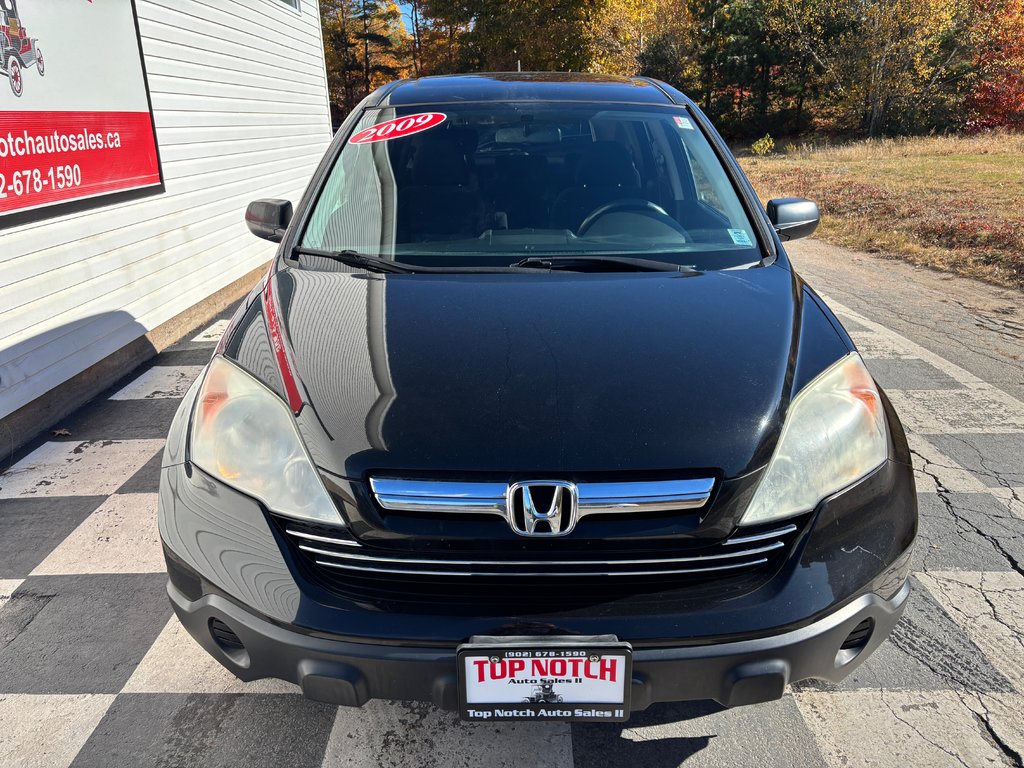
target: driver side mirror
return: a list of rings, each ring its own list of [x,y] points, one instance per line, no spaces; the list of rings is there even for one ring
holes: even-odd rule
[[[292,217],[293,210],[290,201],[277,199],[262,199],[250,202],[245,213],[245,220],[249,230],[258,237],[274,242],[281,242]]]
[[[767,205],[767,211],[769,219],[782,240],[787,241],[808,237],[816,230],[820,222],[820,213],[816,203],[802,198],[782,198],[771,200]]]

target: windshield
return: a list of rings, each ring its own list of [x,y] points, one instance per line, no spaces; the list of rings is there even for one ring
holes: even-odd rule
[[[753,226],[719,160],[691,114],[684,108],[574,103],[487,103],[367,110],[346,143],[325,182],[300,243],[305,249],[348,250],[424,266],[495,266],[537,256],[570,257],[605,255],[639,257],[710,269],[757,264],[761,258]]]

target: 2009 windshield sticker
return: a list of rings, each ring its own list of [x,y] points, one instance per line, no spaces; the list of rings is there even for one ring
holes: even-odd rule
[[[729,229],[728,231],[731,238],[735,245],[747,247],[752,247],[753,243],[748,233],[742,229]]]
[[[677,116],[672,116],[677,126],[678,127],[685,130],[694,130],[694,126],[690,119],[685,117]]]
[[[436,127],[447,119],[447,114],[430,112],[411,115],[382,122],[357,132],[349,140],[349,144],[366,144],[395,139],[415,134]]]

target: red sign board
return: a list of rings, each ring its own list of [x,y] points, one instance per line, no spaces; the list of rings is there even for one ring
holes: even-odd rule
[[[0,44],[3,62],[0,66],[0,227],[59,214],[73,204],[78,208],[110,203],[109,194],[161,189],[160,165],[132,0],[109,0],[103,4],[76,0],[55,3],[39,0],[0,0]],[[80,61],[82,39],[104,39],[104,54]]]

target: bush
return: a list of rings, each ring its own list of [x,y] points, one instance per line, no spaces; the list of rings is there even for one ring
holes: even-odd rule
[[[751,148],[752,153],[758,157],[764,157],[772,153],[775,145],[774,141],[770,134],[766,134],[764,137],[754,142]]]

